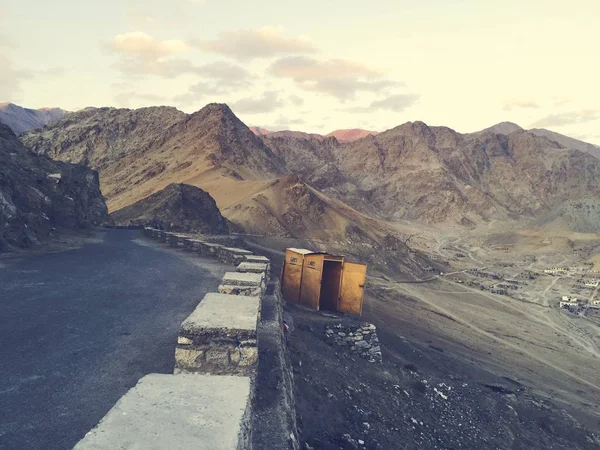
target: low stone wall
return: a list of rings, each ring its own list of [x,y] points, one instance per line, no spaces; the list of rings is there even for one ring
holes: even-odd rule
[[[260,298],[214,293],[209,293],[204,298],[193,313],[182,323],[175,352],[175,373],[189,373],[234,374],[251,376],[255,374],[258,357],[257,346],[257,326],[260,308]]]
[[[78,443],[77,449],[143,448],[148,449],[224,449],[238,450],[271,448],[299,450],[293,394],[293,378],[283,332],[282,300],[278,281],[271,282],[267,294],[267,285],[270,274],[270,260],[243,248],[223,245],[194,238],[184,234],[168,232],[145,227],[144,235],[164,243],[236,266],[235,270],[225,274],[217,293],[208,293],[194,311],[181,325],[175,351],[174,375],[147,375],[117,403],[99,424]]]

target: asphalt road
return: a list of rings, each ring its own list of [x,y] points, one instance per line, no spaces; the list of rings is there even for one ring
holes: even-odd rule
[[[106,413],[124,393],[147,373],[171,373],[178,326],[195,307],[206,292],[215,291],[226,266],[179,252],[135,243],[133,239],[143,239],[138,231],[112,230],[107,232],[102,243],[89,244],[77,249],[54,253],[30,255],[0,266],[0,449],[22,450],[35,449],[71,449]]]

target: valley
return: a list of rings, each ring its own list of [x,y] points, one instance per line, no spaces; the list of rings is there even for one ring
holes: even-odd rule
[[[584,286],[583,280],[598,279],[597,267],[593,263],[600,251],[600,239],[594,234],[560,233],[551,236],[545,230],[521,230],[514,233],[446,238],[434,239],[424,250],[435,261],[447,264],[445,272],[437,274],[435,281],[420,283],[397,282],[390,276],[372,274],[369,280],[370,301],[365,311],[366,317],[414,340],[429,342],[431,346],[462,357],[466,363],[484,367],[492,373],[506,377],[532,389],[538,394],[559,404],[595,428],[600,422],[600,386],[598,375],[600,351],[600,308],[591,304],[597,298],[598,288]],[[579,301],[575,306],[559,307],[563,296],[578,297]],[[558,267],[566,267],[567,271],[561,274],[543,272]]]
[[[600,427],[600,386],[597,375],[600,364],[600,316],[599,299],[600,265],[600,161],[587,148],[568,148],[545,135],[502,124],[477,133],[461,134],[445,127],[431,127],[421,122],[410,122],[377,134],[368,133],[349,140],[297,132],[270,132],[245,126],[226,105],[211,104],[189,116],[173,108],[159,107],[136,109],[92,108],[71,114],[49,126],[22,135],[22,142],[36,153],[97,170],[111,217],[118,225],[147,224],[162,216],[162,226],[186,225],[180,230],[201,236],[224,232],[226,221],[230,234],[272,255],[275,269],[285,247],[302,247],[336,253],[370,265],[363,316],[382,330],[384,349],[394,355],[405,341],[419,344],[419,359],[406,364],[418,370],[435,370],[440,378],[465,377],[473,381],[491,377],[502,396],[525,392],[558,417],[563,409],[591,431]],[[202,213],[198,228],[187,208]],[[290,310],[302,319],[302,312]]]

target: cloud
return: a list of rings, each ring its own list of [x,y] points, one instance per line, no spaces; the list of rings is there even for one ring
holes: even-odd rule
[[[215,101],[220,97],[238,90],[250,88],[255,78],[250,73],[240,66],[226,62],[216,62],[200,66],[194,66],[188,62],[177,62],[173,61],[169,70],[181,70],[198,75],[202,80],[189,87],[187,92],[174,96],[173,101],[183,106],[187,106],[198,103],[199,101],[208,97],[213,97]]]
[[[284,104],[280,97],[279,92],[275,91],[266,91],[259,97],[250,97],[244,98],[235,102],[231,105],[232,110],[237,113],[255,114],[268,113],[275,110]]]
[[[288,57],[280,59],[272,64],[269,69],[270,73],[279,77],[285,77],[303,81],[317,79],[331,79],[338,78],[343,75],[362,76],[372,77],[381,75],[381,72],[356,62],[339,59],[333,59],[325,61],[320,61],[314,58],[299,56],[294,57]]]
[[[33,78],[33,72],[28,70],[22,70],[14,68],[12,60],[5,55],[0,54],[0,101],[14,101],[21,92],[21,82]]]
[[[120,34],[114,37],[110,45],[115,52],[147,59],[154,59],[168,56],[185,51],[188,48],[186,43],[180,40],[168,40],[160,41],[149,35],[143,32],[127,32],[129,33]]]
[[[176,104],[183,106],[188,106],[196,104],[211,97],[216,102],[223,96],[232,92],[232,88],[229,84],[224,84],[213,81],[200,81],[189,87],[185,93],[174,96],[172,99]],[[205,100],[204,103],[208,103]]]
[[[569,125],[585,123],[595,121],[600,119],[600,110],[592,109],[578,111],[554,114],[551,114],[531,124],[530,128],[551,127],[557,127]]]
[[[220,33],[217,39],[209,41],[195,41],[191,44],[206,52],[216,53],[242,61],[248,61],[257,58],[265,58],[272,57],[284,54],[303,54],[316,52],[317,50],[313,43],[308,39],[304,37],[284,37],[282,28],[278,27],[263,27],[252,30],[241,30],[233,32],[226,32]]]
[[[165,102],[166,98],[159,95],[154,94],[140,93],[133,91],[127,91],[125,92],[121,92],[115,95],[115,99],[118,105],[124,107],[129,107],[131,106],[138,107],[141,105],[154,105]]]
[[[166,65],[166,58],[185,51],[189,48],[184,41],[178,40],[167,40],[161,41],[143,32],[136,31],[117,35],[107,44],[108,48],[118,55],[120,59],[115,65],[121,72],[129,74],[150,74],[164,76],[168,76]]]
[[[538,109],[542,107],[538,103],[534,101],[524,100],[514,100],[508,102],[504,104],[503,109],[506,111],[511,111],[519,109]]]
[[[397,95],[393,95],[384,99],[375,101],[370,104],[370,109],[385,109],[390,110],[396,112],[400,112],[411,106],[417,102],[419,98],[419,95],[413,94],[399,94]]]
[[[296,95],[292,95],[288,98],[290,102],[291,103],[296,106],[300,106],[304,104],[304,99]]]
[[[308,57],[298,56],[282,58],[276,61],[269,67],[268,72],[275,77],[292,79],[299,88],[303,90],[327,94],[342,100],[352,99],[360,91],[366,92],[379,93],[389,88],[402,85],[398,82],[382,79],[382,73],[361,63],[339,59],[334,59],[323,61]]]
[[[229,91],[249,86],[252,77],[248,71],[239,65],[224,61],[219,61],[201,65],[197,65],[188,59],[174,58],[168,58],[183,52],[189,48],[185,42],[176,40],[160,41],[145,33],[135,32],[116,36],[109,45],[112,50],[119,55],[119,59],[115,65],[121,72],[127,75],[152,75],[167,78],[174,78],[183,74],[194,74],[204,80],[198,84],[204,86],[212,84],[217,91]]]
[[[390,110],[396,112],[400,112],[415,104],[419,100],[420,96],[416,94],[396,94],[383,99],[374,101],[369,106],[363,107],[354,107],[345,109],[344,111],[354,113],[365,113],[377,110]]]

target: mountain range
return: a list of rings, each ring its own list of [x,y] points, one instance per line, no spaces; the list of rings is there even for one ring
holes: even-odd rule
[[[32,109],[26,108],[10,103],[0,103],[0,122],[8,126],[16,135],[34,129],[40,128],[48,124],[56,121],[65,116],[68,112],[59,108],[50,108]]]
[[[92,108],[70,114],[40,130],[33,130],[22,136],[23,143],[36,152],[60,160],[88,165],[100,172],[102,189],[110,210],[114,212],[161,190],[171,183],[186,183],[205,189],[216,201],[223,215],[246,232],[335,240],[364,240],[380,243],[389,232],[388,223],[406,220],[447,231],[472,229],[495,222],[511,225],[552,221],[582,231],[595,231],[600,224],[600,160],[593,155],[595,146],[537,130],[527,131],[515,125],[502,124],[476,133],[462,134],[446,127],[432,127],[420,122],[409,122],[376,135],[371,134],[353,141],[340,141],[335,137],[281,132],[271,133],[249,128],[224,104],[211,104],[189,115],[168,106],[136,109]],[[577,222],[582,207],[586,211],[585,220]]]

